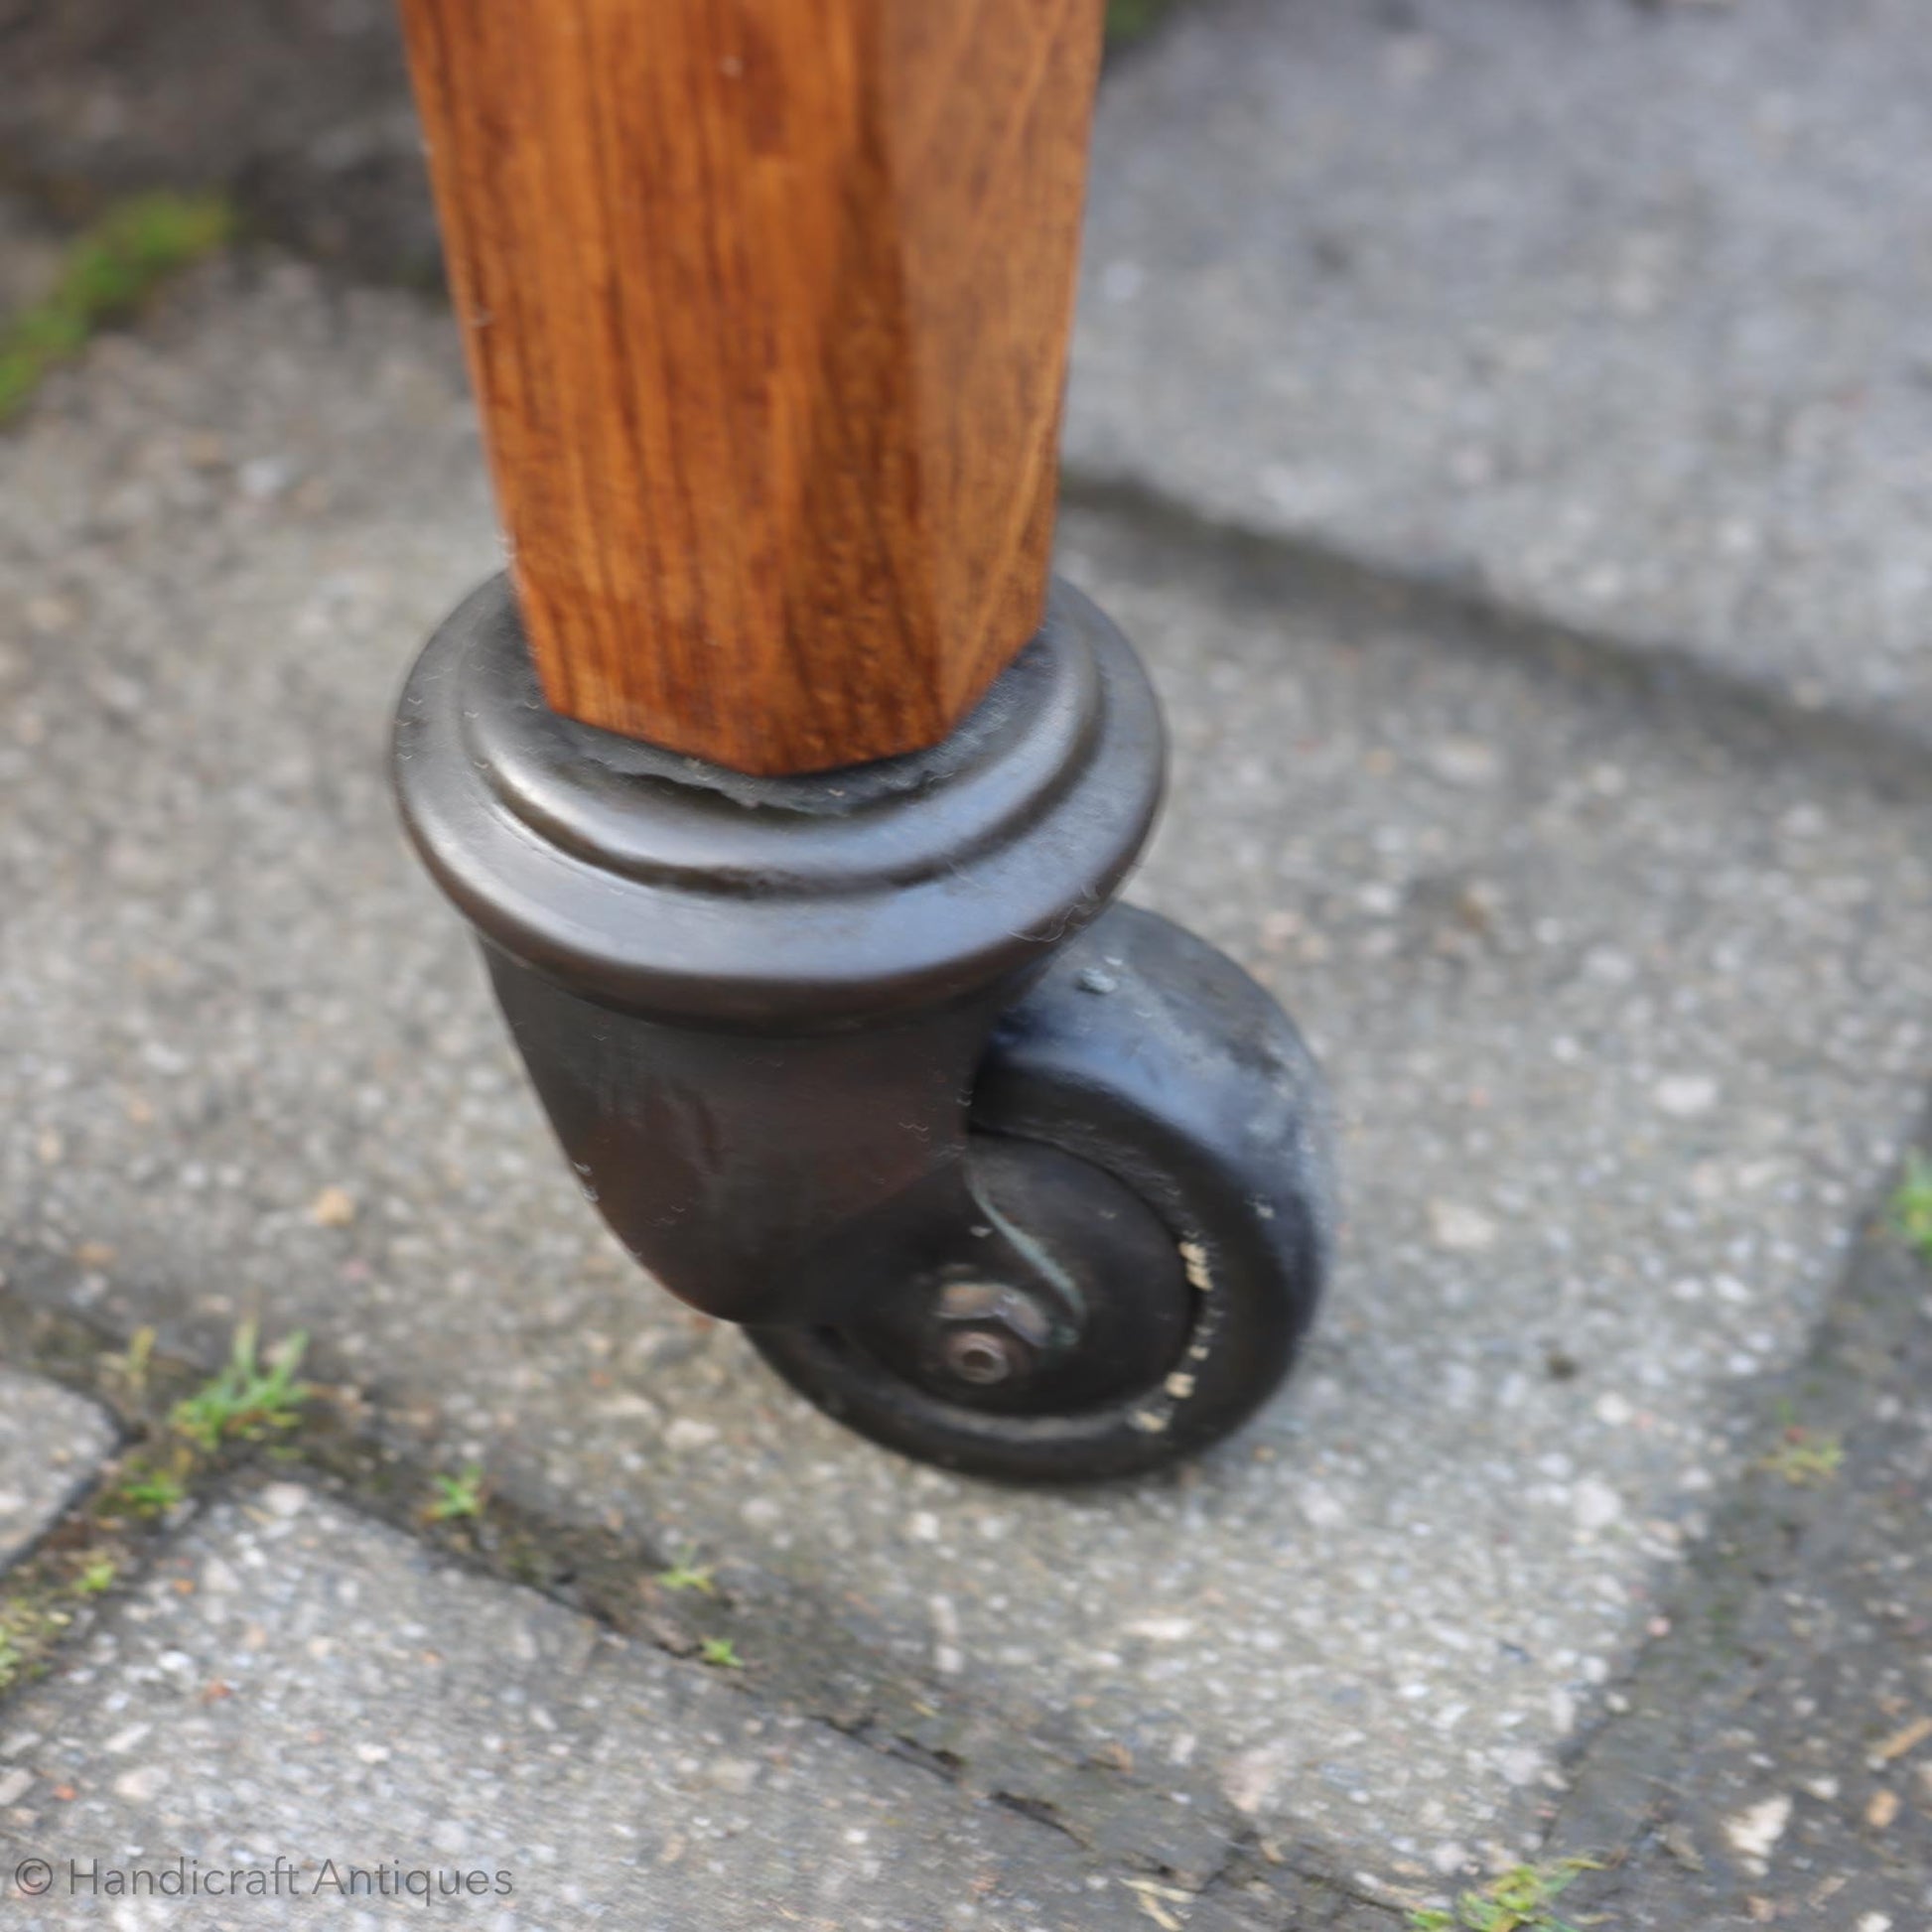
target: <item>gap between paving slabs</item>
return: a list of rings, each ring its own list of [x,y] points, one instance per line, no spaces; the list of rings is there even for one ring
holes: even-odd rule
[[[1265,585],[1272,596],[1322,606],[1382,611],[1431,624],[1444,646],[1595,687],[1663,714],[1678,707],[1725,742],[1760,755],[1777,746],[1799,754],[1842,781],[1879,784],[1897,798],[1932,797],[1932,747],[1924,730],[1897,712],[1800,703],[1776,676],[1756,674],[1749,664],[1659,641],[1636,646],[1612,627],[1591,628],[1513,602],[1471,571],[1369,559],[1297,533],[1267,529],[1140,479],[1084,470],[1071,461],[1061,475],[1061,508],[1140,530],[1168,550],[1183,550],[1210,576]]]
[[[1082,469],[1149,480],[1256,527],[1291,531],[1401,573],[1426,559],[1483,581],[1516,606],[1784,680],[1793,694],[1932,732],[1924,568],[1927,256],[1897,242],[1932,158],[1922,106],[1932,55],[1916,0],[1870,0],[1821,11],[1809,0],[1691,6],[1626,0],[1405,0],[1401,6],[1283,5],[1280,0],[1208,0],[1179,10],[1152,59],[1125,62],[1102,98],[1067,422],[1068,447]]]
[[[478,1873],[469,1909],[493,1931],[598,1918],[665,1928],[693,1923],[758,1932],[785,1922],[829,1932],[865,1925],[879,1932],[1110,1932],[1147,1919],[1172,1932],[1259,1932],[1252,1917],[1145,1875],[1089,1861],[1063,1837],[996,1807],[961,1802],[948,1786],[777,1706],[732,1693],[729,1682],[626,1640],[534,1594],[454,1564],[304,1482],[233,1471],[79,1645],[72,1670],[21,1698],[0,1746],[37,1781],[5,1818],[57,1875],[70,1859],[274,1867],[308,1897],[330,1901],[330,1865],[421,1872],[432,1896],[463,1872]],[[195,1918],[242,1931],[262,1910],[208,1901]],[[27,1932],[69,1922],[21,1898]]]
[[[1546,1842],[1550,1858],[1622,1847],[1611,1867],[1579,1879],[1575,1915],[1637,1932],[1764,1924],[1915,1927],[1932,1907],[1932,1673],[1926,1666],[1927,1510],[1932,1432],[1924,1401],[1932,1379],[1932,1238],[1907,1239],[1887,1189],[1805,1359],[1764,1391],[1755,1438],[1759,1447],[1667,1608],[1667,1627],[1619,1684],[1570,1766],[1572,1785]],[[1932,1118],[1918,1143],[1932,1148]]]
[[[1188,1924],[1235,1925],[1220,1913],[1292,1910],[1297,1927],[1385,1927],[1389,1908],[1312,1868],[1304,1870],[1203,1791],[1201,1813],[1173,1819],[1173,1796],[1050,1741],[1050,1724],[1029,1735],[946,1687],[858,1676],[835,1661],[851,1635],[814,1617],[810,1604],[748,1600],[708,1572],[611,1533],[548,1521],[483,1486],[476,1513],[438,1517],[439,1466],[406,1453],[359,1394],[325,1379],[305,1355],[300,1426],[190,1452],[168,1420],[177,1405],[205,1386],[211,1366],[155,1350],[148,1332],[129,1343],[0,1286],[0,1358],[100,1403],[120,1426],[119,1445],[85,1489],[0,1577],[0,1600],[59,1618],[0,1684],[0,1701],[59,1667],[62,1654],[169,1549],[182,1527],[213,1498],[270,1480],[302,1479],[480,1574],[534,1589],[610,1630],[691,1662],[732,1660],[714,1674],[738,1693],[799,1712],[882,1754],[1067,1838],[1101,1864],[1118,1868],[1157,1924],[1185,1902]],[[127,1500],[144,1489],[156,1497],[144,1507]]]

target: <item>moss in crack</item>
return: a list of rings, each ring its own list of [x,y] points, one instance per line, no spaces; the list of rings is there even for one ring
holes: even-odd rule
[[[1481,1887],[1459,1893],[1452,1908],[1412,1911],[1407,1921],[1414,1932],[1577,1932],[1575,1928],[1554,1914],[1555,1901],[1585,1871],[1602,1869],[1601,1862],[1582,1857],[1512,1866]]]
[[[1775,1447],[1759,1459],[1759,1467],[1798,1487],[1822,1487],[1835,1479],[1844,1461],[1845,1449],[1838,1436],[1787,1422]]]
[[[118,1509],[138,1519],[151,1520],[165,1516],[187,1498],[188,1491],[184,1459],[177,1456],[164,1463],[152,1455],[140,1454],[126,1458],[114,1483],[109,1500]]]
[[[155,1531],[119,1512],[111,1474],[62,1520],[29,1557],[8,1573],[0,1587],[0,1694],[41,1674],[54,1651],[69,1632],[89,1621],[95,1604],[139,1562],[142,1547]]]
[[[134,197],[115,205],[69,245],[53,289],[0,325],[0,424],[17,414],[52,367],[78,354],[102,328],[130,317],[169,277],[219,248],[233,232],[232,210],[224,198],[158,192]]]
[[[480,1515],[431,1522],[423,1507],[449,1457],[432,1459],[416,1413],[390,1410],[331,1376],[332,1364],[303,1361],[318,1385],[300,1411],[300,1427],[253,1440],[229,1438],[212,1457],[167,1425],[170,1414],[208,1385],[207,1368],[161,1352],[147,1336],[126,1344],[25,1286],[46,1280],[23,1266],[13,1286],[0,1285],[0,1355],[103,1402],[121,1418],[129,1440],[123,1461],[102,1482],[116,1489],[134,1559],[117,1571],[116,1590],[147,1565],[153,1543],[181,1523],[181,1505],[167,1502],[166,1481],[176,1478],[190,1507],[206,1487],[279,1462],[312,1487],[440,1551],[452,1564],[533,1587],[618,1635],[707,1667],[715,1682],[776,1699],[876,1749],[903,1755],[952,1780],[971,1767],[1013,1790],[1049,1792],[1074,1832],[1119,1834],[1130,1816],[1137,1863],[1200,1885],[1224,1863],[1223,1803],[1211,1785],[1168,1772],[1158,1791],[1126,1776],[1126,1767],[1080,1756],[1081,1735],[1052,1722],[1036,1728],[912,1671],[878,1667],[883,1646],[856,1636],[843,1603],[834,1611],[808,1593],[775,1588],[753,1568],[729,1566],[725,1553],[652,1543],[611,1511],[598,1521],[570,1520],[498,1483],[484,1484]],[[1189,1783],[1183,1808],[1171,1797],[1173,1782]],[[95,1597],[75,1607],[81,1628]]]
[[[34,1550],[0,1582],[0,1694],[43,1673],[58,1646],[91,1620],[95,1605],[143,1568],[146,1557],[205,1481],[246,1454],[269,1427],[294,1429],[309,1391],[293,1379],[301,1337],[258,1360],[254,1328],[246,1324],[237,1332],[227,1364],[217,1375],[195,1384],[186,1366],[157,1359],[152,1331],[138,1331],[121,1354],[100,1353],[92,1363],[91,1392],[112,1406],[123,1433],[123,1447],[84,1496],[62,1516]]]
[[[657,1574],[655,1581],[660,1587],[673,1593],[695,1590],[709,1597],[717,1594],[714,1568],[708,1565],[697,1565],[694,1561],[695,1551],[688,1548],[670,1567]]]
[[[425,1507],[425,1518],[432,1523],[448,1523],[479,1518],[483,1512],[487,1492],[482,1464],[473,1462],[457,1473],[437,1472],[433,1478],[434,1494]]]

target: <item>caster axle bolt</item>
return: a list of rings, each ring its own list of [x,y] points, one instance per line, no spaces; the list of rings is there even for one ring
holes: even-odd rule
[[[981,1330],[963,1330],[948,1336],[942,1349],[947,1369],[961,1380],[979,1387],[993,1386],[1007,1381],[1030,1366],[1028,1350],[1012,1336]]]

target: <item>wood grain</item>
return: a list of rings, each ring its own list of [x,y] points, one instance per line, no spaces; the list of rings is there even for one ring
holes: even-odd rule
[[[759,774],[816,770],[930,745],[947,732],[1038,624],[1052,521],[1056,447],[1103,0],[401,0],[451,272],[522,608],[549,702],[572,717]]]

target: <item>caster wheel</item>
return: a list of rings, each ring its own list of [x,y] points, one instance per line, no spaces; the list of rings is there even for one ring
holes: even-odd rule
[[[965,1209],[955,1225],[919,1229],[897,1275],[843,1326],[753,1328],[755,1345],[793,1388],[855,1431],[910,1455],[978,1475],[1017,1481],[1086,1481],[1144,1473],[1204,1449],[1247,1419],[1287,1374],[1322,1288],[1333,1222],[1329,1136],[1320,1079],[1295,1029],[1267,994],[1226,957],[1167,919],[1116,905],[1058,954],[1025,997],[1002,1016],[974,1085]]]

